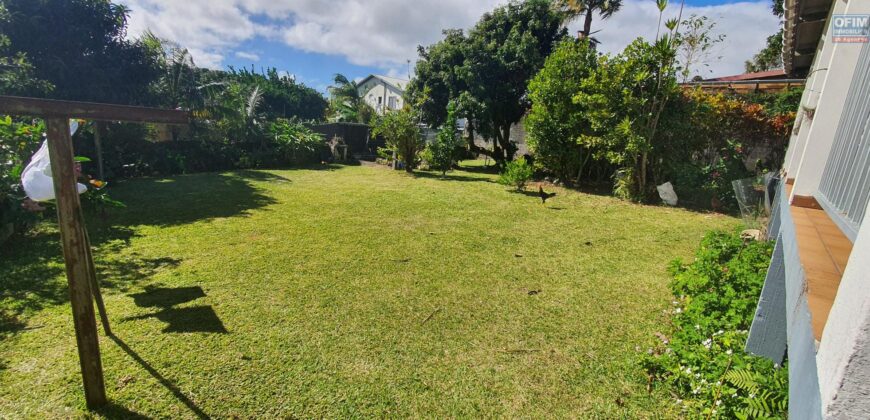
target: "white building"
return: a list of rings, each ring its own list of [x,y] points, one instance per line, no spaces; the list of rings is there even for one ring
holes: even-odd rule
[[[379,75],[369,75],[357,84],[358,93],[363,100],[381,115],[387,110],[396,110],[401,109],[404,105],[404,93],[409,81],[397,78]]]
[[[787,353],[789,374],[789,419],[817,419],[821,418],[870,419],[870,219],[867,215],[870,196],[870,45],[867,41],[870,0],[785,0],[783,58],[785,69],[790,75],[807,75],[806,87],[788,148],[769,229],[776,246],[747,344],[747,351],[781,362]],[[843,26],[854,25],[859,22],[855,35],[844,38]],[[853,16],[845,21],[841,15]]]

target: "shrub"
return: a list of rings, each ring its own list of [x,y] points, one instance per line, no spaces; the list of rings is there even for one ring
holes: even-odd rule
[[[377,119],[372,130],[372,136],[383,136],[389,149],[396,151],[399,159],[404,163],[404,169],[408,172],[412,172],[418,161],[418,156],[424,145],[417,123],[417,119],[412,111],[407,109],[391,112]]]
[[[761,418],[785,416],[788,390],[787,369],[780,368],[768,360],[746,354],[744,347],[772,252],[772,244],[767,242],[744,241],[736,234],[713,232],[705,236],[693,262],[687,265],[676,259],[671,266],[672,280],[671,289],[675,296],[670,337],[662,339],[658,346],[649,350],[644,360],[645,367],[652,378],[662,381],[677,395],[676,401],[688,417]]]
[[[581,88],[582,81],[597,67],[597,55],[594,48],[590,47],[588,41],[571,39],[562,42],[547,59],[542,70],[529,82],[529,96],[532,106],[524,122],[528,133],[527,142],[536,159],[536,164],[564,180],[573,179],[578,182],[589,164],[597,161],[590,162],[592,150],[579,142],[580,136],[591,134],[590,123],[584,111],[584,105],[571,99]]]
[[[458,159],[461,145],[461,139],[457,136],[456,113],[456,106],[451,102],[448,107],[447,119],[442,126],[433,142],[426,148],[424,160],[428,163],[430,169],[441,171],[442,177],[447,171],[451,169]]]
[[[278,153],[289,163],[309,163],[315,161],[325,149],[325,143],[322,134],[314,132],[309,128],[300,123],[284,119],[279,119],[269,124],[269,132],[272,136],[272,141],[277,153]]]
[[[532,178],[533,172],[532,167],[526,162],[525,158],[520,158],[507,163],[502,173],[500,174],[499,183],[509,186],[513,186],[518,191],[522,191],[527,183]]]

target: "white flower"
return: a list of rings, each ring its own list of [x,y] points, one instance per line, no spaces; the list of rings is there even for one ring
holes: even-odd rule
[[[750,393],[749,396],[750,399],[752,399],[756,396],[755,395],[754,393]]]
[[[715,403],[716,406],[718,406],[722,403],[721,402],[720,400],[716,400]]]
[[[696,324],[695,327],[696,330],[699,330],[700,329],[700,325],[698,324]]]
[[[719,386],[723,385],[722,384],[721,381],[717,381],[716,385]]]
[[[674,313],[678,314],[682,312],[682,308],[678,307],[674,310]]]
[[[686,369],[686,373],[690,374],[692,373],[691,368],[687,367]]]
[[[731,349],[730,349],[726,351],[727,356],[728,355],[732,355],[732,353],[733,353]]]
[[[717,333],[717,334],[721,334],[720,335],[724,333],[724,331],[720,329]]]

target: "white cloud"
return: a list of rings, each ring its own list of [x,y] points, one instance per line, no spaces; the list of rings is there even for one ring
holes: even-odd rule
[[[259,61],[261,57],[257,54],[252,52],[242,51],[236,51],[234,55],[239,58],[248,60],[253,61]]]
[[[262,38],[280,42],[302,51],[342,56],[353,64],[374,66],[398,76],[407,77],[407,59],[416,60],[416,45],[428,45],[440,39],[442,28],[469,28],[480,16],[506,0],[487,0],[472,2],[465,0],[335,0],[331,1],[311,0],[119,0],[132,9],[129,34],[134,37],[147,30],[189,48],[197,64],[209,67],[219,67],[227,55],[244,42]],[[764,46],[766,37],[777,30],[778,20],[771,14],[766,0],[716,6],[686,7],[684,17],[694,13],[716,19],[718,28],[728,36],[722,46],[722,61],[710,65],[715,74],[732,74],[741,72],[743,62]],[[595,36],[602,41],[601,49],[606,52],[617,52],[637,36],[654,37],[658,15],[653,0],[625,0],[621,11],[607,21],[594,20],[593,30],[602,29]],[[666,13],[676,15],[676,6],[672,5]],[[571,25],[572,33],[580,23]]]
[[[726,35],[724,41],[716,47],[714,57],[722,56],[720,60],[710,63],[709,71],[701,76],[706,77],[739,74],[743,72],[743,64],[766,45],[766,38],[777,31],[779,27],[779,19],[771,13],[769,2],[762,1],[698,7],[686,6],[682,13],[683,19],[691,15],[706,16],[716,23],[715,32]],[[654,1],[628,0],[623,3],[622,9],[606,21],[595,20],[591,31],[601,31],[593,35],[601,42],[600,51],[610,53],[617,53],[637,37],[643,37],[650,41],[655,38],[659,14]],[[679,4],[672,1],[664,14],[664,19],[677,17],[679,10]],[[581,26],[578,21],[569,26],[573,34]]]

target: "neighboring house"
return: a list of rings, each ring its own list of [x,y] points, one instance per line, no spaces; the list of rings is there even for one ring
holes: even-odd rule
[[[374,109],[379,115],[383,115],[385,111],[401,109],[404,105],[404,93],[409,81],[392,77],[377,75],[369,75],[357,84],[358,93],[363,100]]]
[[[870,219],[867,215],[870,196],[870,46],[866,29],[853,38],[840,38],[833,32],[834,22],[842,24],[837,15],[849,14],[864,19],[870,12],[870,0],[785,0],[783,59],[786,73],[794,77],[807,76],[806,86],[787,152],[769,229],[776,246],[747,343],[747,351],[781,362],[787,353],[789,376],[789,419],[843,418],[870,419]]]

